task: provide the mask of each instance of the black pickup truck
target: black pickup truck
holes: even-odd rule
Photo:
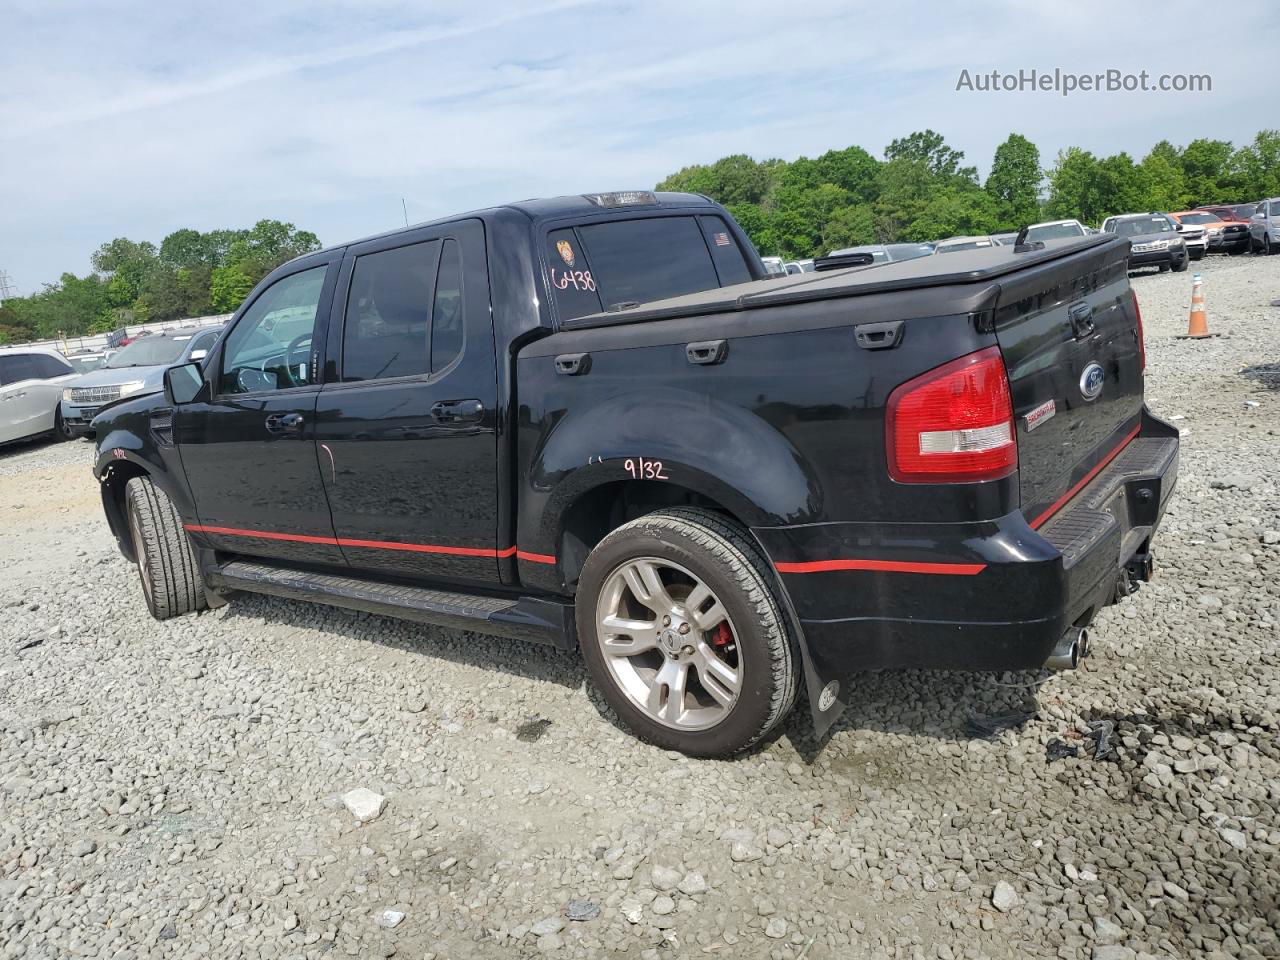
[[[220,604],[237,591],[271,594],[581,649],[590,673],[621,719],[647,740],[696,755],[728,755],[758,741],[788,713],[803,681],[819,734],[843,709],[853,671],[897,666],[995,670],[1071,666],[1084,654],[1090,618],[1151,576],[1151,540],[1176,479],[1178,434],[1143,405],[1144,351],[1139,309],[1126,278],[1127,240],[1096,235],[769,279],[745,234],[721,207],[697,195],[632,192],[529,201],[475,212],[310,254],[278,268],[253,291],[203,362],[169,369],[164,394],[121,402],[96,417],[98,477],[107,518],[124,554],[138,564],[148,608],[160,619]]]

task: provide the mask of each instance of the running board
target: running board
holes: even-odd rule
[[[448,592],[422,587],[383,583],[330,574],[302,571],[237,560],[207,571],[206,580],[213,588],[250,592],[319,603],[406,620],[549,644],[568,650],[576,646],[574,607],[568,603],[529,597],[507,598]]]

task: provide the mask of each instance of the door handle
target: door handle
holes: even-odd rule
[[[304,416],[300,413],[270,414],[265,420],[265,426],[269,433],[278,435],[297,434],[301,433],[305,420]]]
[[[483,418],[484,407],[479,399],[463,399],[461,400],[443,401],[435,403],[431,408],[431,416],[437,423],[448,424],[478,422]]]
[[[1075,338],[1082,339],[1092,334],[1095,328],[1093,321],[1093,306],[1086,301],[1081,301],[1069,306],[1068,313]]]

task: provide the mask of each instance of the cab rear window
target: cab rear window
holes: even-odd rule
[[[618,309],[749,280],[751,276],[738,244],[722,218],[715,216],[685,216],[617,220],[554,231],[548,235],[548,275],[561,321],[612,309]]]

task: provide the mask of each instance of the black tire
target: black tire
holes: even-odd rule
[[[1175,261],[1171,266],[1172,272],[1183,272],[1187,270],[1189,263],[1188,259],[1185,258],[1179,261]]]
[[[1190,258],[1195,261],[1199,261],[1204,258],[1205,254],[1205,250],[1200,250],[1190,254]]]
[[[786,717],[794,705],[798,690],[800,661],[788,619],[779,600],[775,576],[754,542],[741,527],[708,510],[678,507],[649,514],[615,529],[596,546],[583,566],[577,597],[577,619],[581,650],[594,683],[625,725],[640,738],[659,746],[700,757],[729,757],[759,742]],[[647,715],[618,685],[605,662],[596,625],[597,602],[609,576],[627,561],[643,557],[654,557],[677,563],[702,580],[723,604],[735,628],[739,661],[743,676],[741,692],[722,720],[703,730],[676,730]]]
[[[69,441],[75,438],[75,434],[67,426],[62,416],[60,406],[55,409],[55,424],[52,433],[52,437],[55,442]]]
[[[1263,255],[1271,255],[1275,253],[1275,247],[1272,243],[1269,235],[1264,235],[1263,242]]]
[[[1160,264],[1158,267],[1158,272],[1162,273],[1170,270],[1170,264]]]
[[[126,509],[136,562],[148,610],[159,621],[208,608],[205,590],[190,543],[177,510],[165,493],[155,486],[149,477],[135,477],[126,485]]]

